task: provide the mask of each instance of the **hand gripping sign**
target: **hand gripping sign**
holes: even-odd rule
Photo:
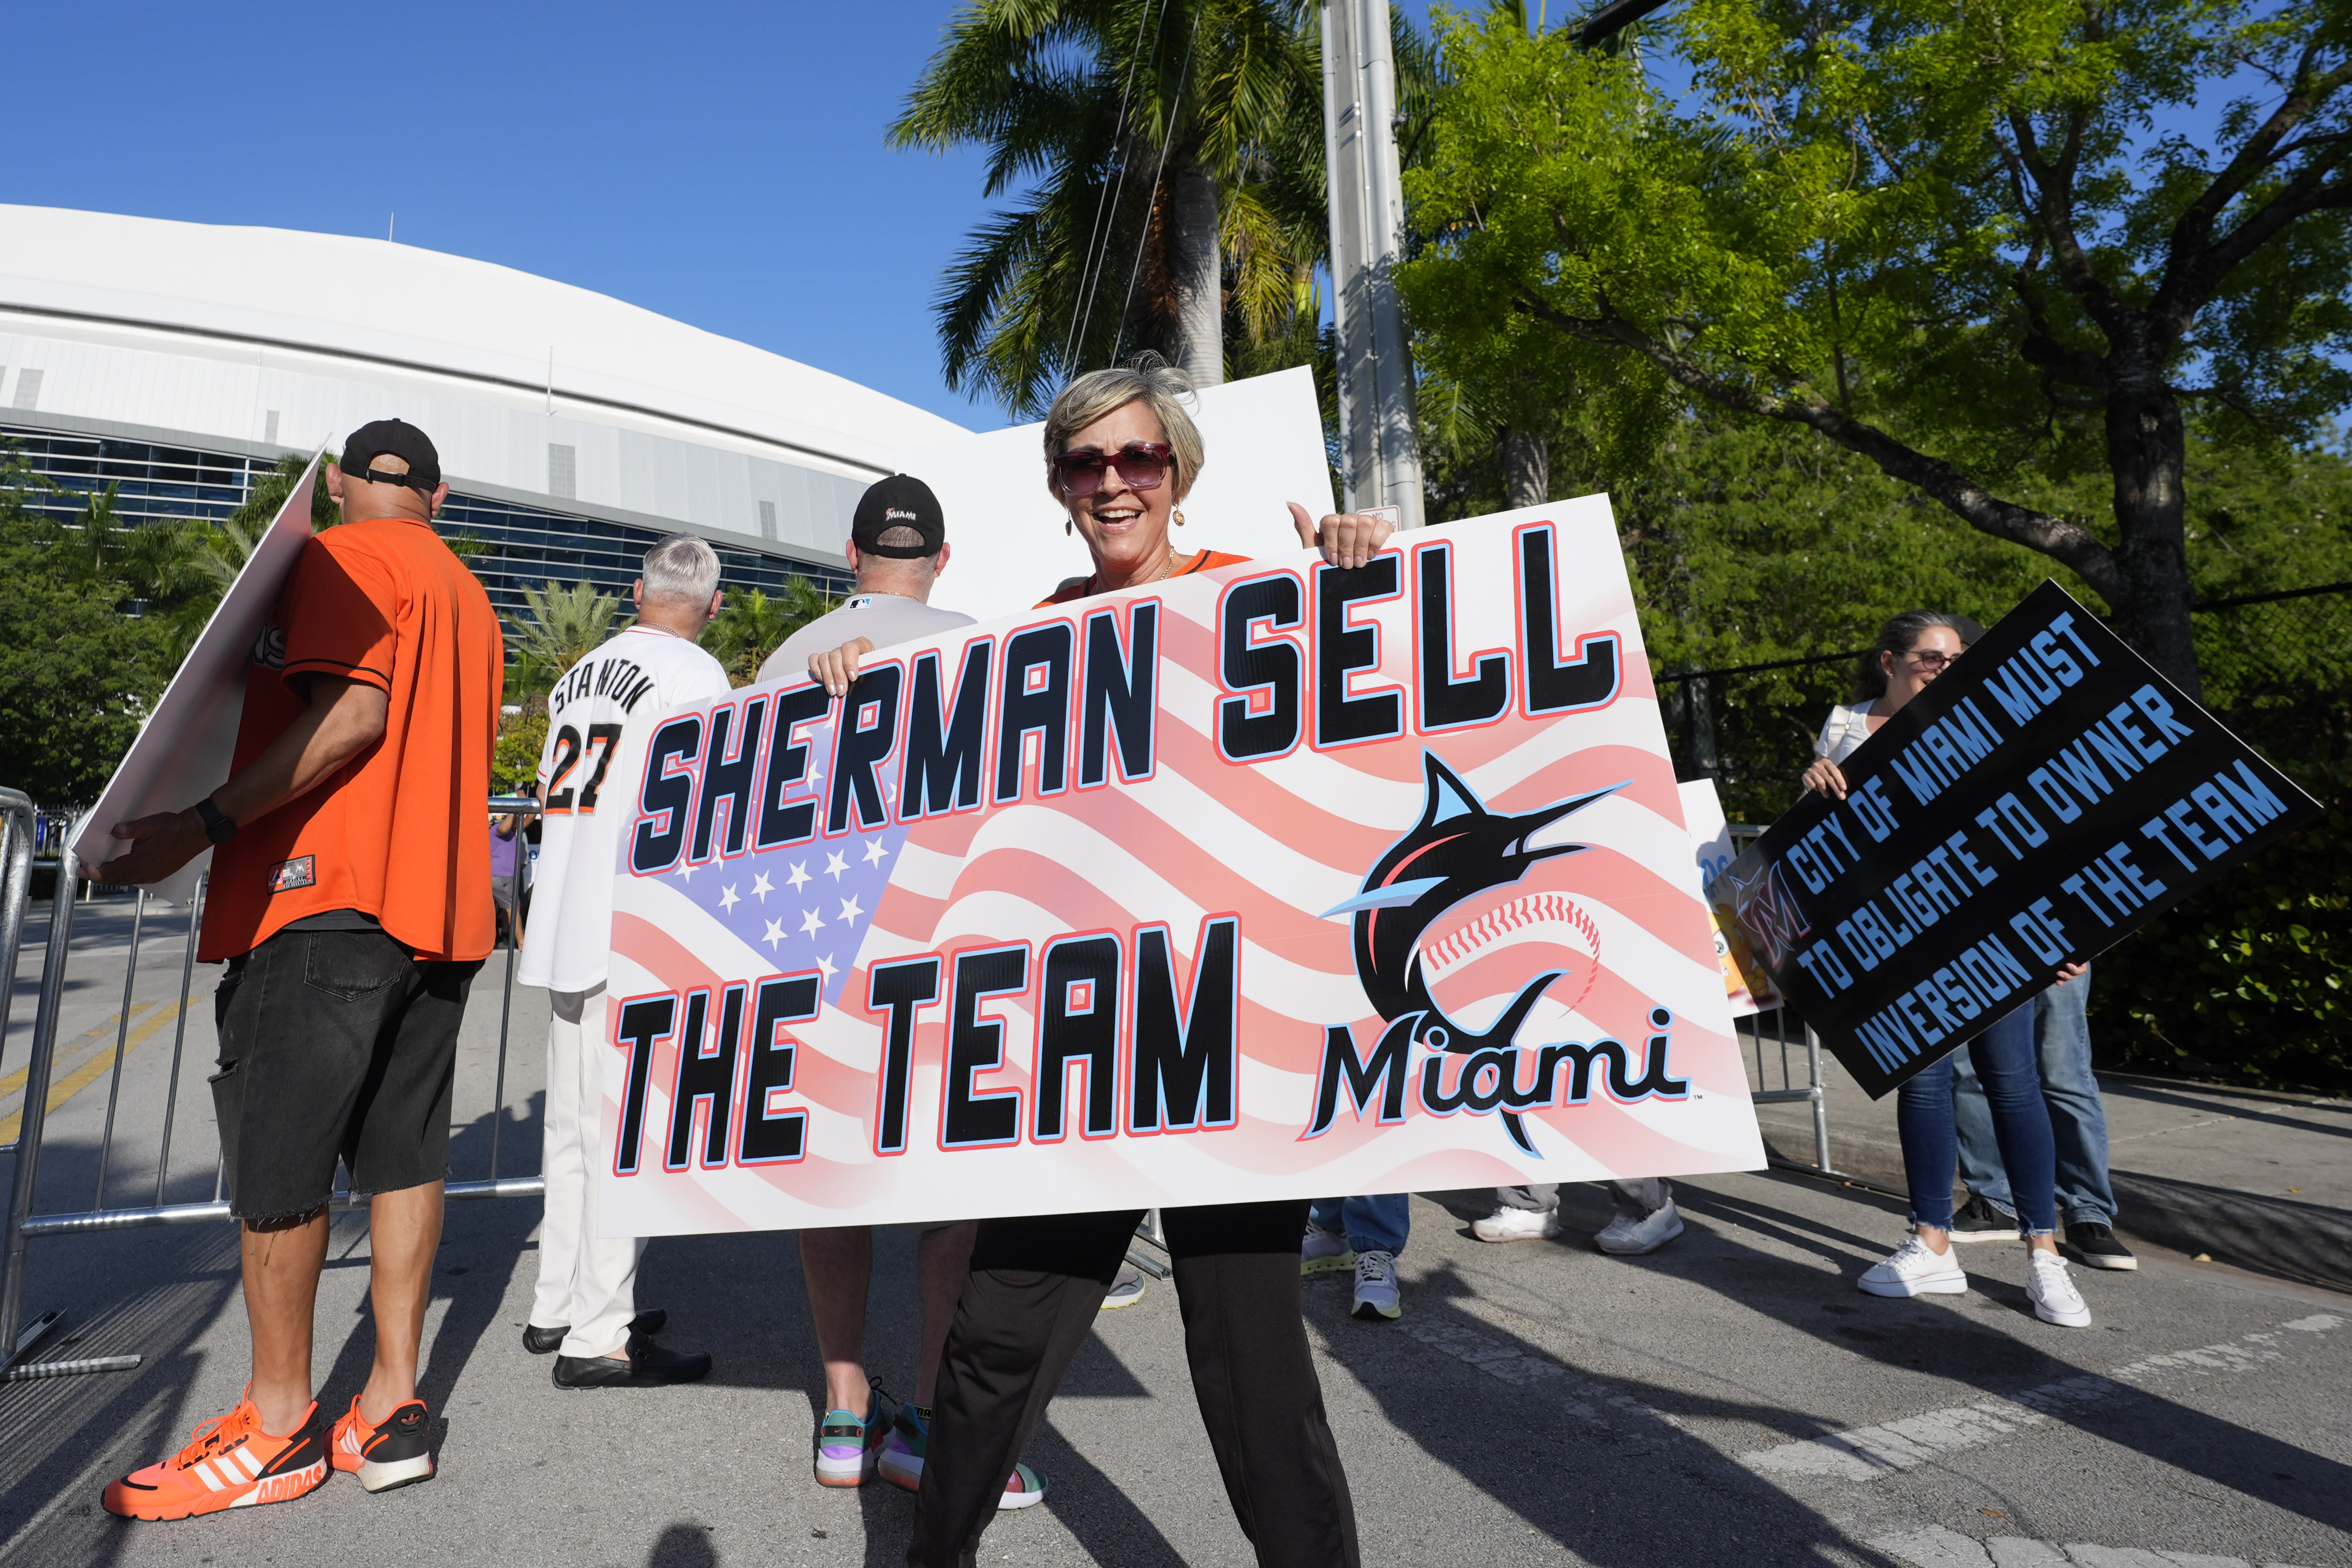
[[[1601,498],[1425,531],[1353,572],[1305,556],[1254,562],[987,624],[874,655],[840,706],[806,680],[757,686],[665,717],[607,807],[625,810],[606,1015],[604,1226],[617,1236],[884,1222],[1756,1168],[1764,1163],[1607,501]]]
[[[1725,871],[1709,891],[1716,904],[1734,910],[1751,952],[1865,1090],[1878,1098],[2046,987],[2061,964],[2087,961],[2318,812],[2319,805],[2153,668],[2054,583],[2044,583],[1841,765],[1850,791],[1843,802],[1809,794]]]

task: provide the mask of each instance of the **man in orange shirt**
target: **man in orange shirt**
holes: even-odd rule
[[[433,444],[414,426],[384,419],[356,431],[326,479],[345,521],[308,543],[253,653],[229,780],[194,807],[115,825],[127,851],[88,874],[110,883],[153,882],[217,845],[198,957],[230,963],[215,1000],[220,1069],[212,1081],[232,1208],[241,1223],[242,1274],[254,1352],[247,1397],[173,1457],[108,1485],[103,1506],[129,1518],[170,1519],[303,1496],[341,1468],[374,1492],[431,1478],[429,1413],[415,1389],[423,1321],[440,1230],[457,1037],[469,984],[494,943],[486,832],[489,769],[503,685],[503,638],[486,593],[430,524],[447,494]],[[312,1319],[339,1160],[369,1205],[375,1362],[365,1387],[331,1428],[312,1398]]]

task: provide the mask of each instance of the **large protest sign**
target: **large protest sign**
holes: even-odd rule
[[[1809,794],[1734,863],[1710,891],[1716,903],[1733,909],[1758,960],[1868,1093],[1881,1096],[2046,986],[2060,965],[2088,960],[2281,837],[2320,807],[2138,656],[2054,583],[2045,583],[1840,765],[1850,789],[1843,802]]]
[[[253,652],[310,532],[312,498],[320,464],[315,455],[238,574],[118,766],[96,805],[77,825],[69,852],[92,866],[131,847],[108,837],[116,822],[187,807],[226,781],[242,710],[246,675]],[[150,896],[174,902],[187,900],[211,858],[209,848],[184,868],[148,887]]]
[[[1003,620],[872,656],[841,710],[806,681],[756,686],[664,718],[605,789],[604,809],[625,810],[608,995],[603,1226],[616,1236],[882,1222],[1754,1168],[1764,1163],[1625,575],[1603,498],[1425,531],[1352,572],[1295,552]]]

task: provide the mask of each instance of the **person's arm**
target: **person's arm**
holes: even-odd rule
[[[383,689],[361,681],[320,675],[310,678],[306,709],[266,751],[210,795],[215,806],[240,828],[314,789],[384,733],[389,700]],[[83,866],[83,874],[90,880],[112,884],[151,883],[173,874],[211,847],[203,819],[193,807],[114,824],[110,837],[135,845],[126,853],[98,867]]]

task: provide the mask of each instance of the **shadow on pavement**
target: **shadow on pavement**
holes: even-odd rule
[[[1386,1422],[1429,1458],[1594,1568],[1668,1568],[1753,1560],[1759,1542],[1790,1539],[1843,1544],[1856,1562],[1893,1562],[1846,1538],[1843,1529],[1669,1424],[1665,1415],[1695,1415],[1759,1423],[1785,1414],[1761,1405],[1711,1400],[1630,1380],[1591,1375],[1485,1319],[1455,1307],[1477,1293],[1450,1265],[1423,1276],[1409,1289],[1413,1330],[1362,1326],[1345,1316],[1346,1296],[1339,1289],[1309,1289],[1307,1314],[1328,1355],[1346,1365],[1375,1399]],[[1356,1504],[1368,1551],[1382,1527],[1380,1500],[1359,1494]],[[1465,1389],[1465,1350],[1480,1368],[1527,1369],[1517,1382],[1500,1375]],[[1396,1354],[1399,1334],[1426,1335],[1436,1353]]]
[[[1970,1295],[2004,1310],[1972,1321],[1958,1315],[1969,1308],[1937,1308],[1917,1301],[1884,1301],[1853,1291],[1846,1300],[1824,1300],[1820,1273],[1764,1254],[1717,1229],[1707,1247],[1678,1248],[1628,1261],[1698,1285],[1829,1344],[1886,1365],[1913,1369],[2004,1398],[2055,1379],[2106,1370],[2063,1360],[2003,1330],[2011,1321],[2033,1322],[2023,1289],[1979,1274],[1970,1276]],[[2091,1405],[2050,1417],[2162,1463],[2337,1531],[2352,1530],[2352,1467],[2183,1405],[2144,1388],[2129,1386]],[[1687,1213],[1727,1218],[1760,1231],[1766,1211],[1715,1193],[1682,1186],[1676,1201]],[[1749,1417],[1799,1439],[1822,1435],[1790,1411]],[[1672,1412],[1691,1408],[1687,1396],[1662,1392],[1659,1404]],[[2097,1341],[2063,1341],[2078,1353],[2091,1352]]]

